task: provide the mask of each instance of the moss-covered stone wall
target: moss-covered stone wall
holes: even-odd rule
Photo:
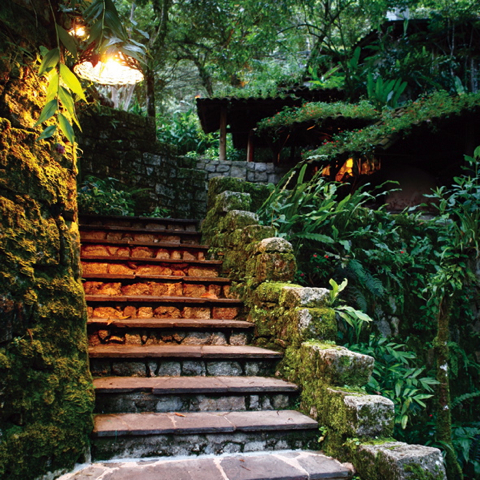
[[[61,154],[56,142],[63,144],[62,139],[36,142],[38,132],[32,129],[44,100],[44,85],[37,75],[35,62],[39,45],[51,46],[53,28],[49,3],[42,0],[5,0],[0,3],[0,200],[0,479],[27,480],[40,477],[48,472],[57,472],[71,468],[88,450],[88,435],[92,427],[93,390],[88,365],[86,333],[86,309],[79,268],[79,241],[76,200],[76,171],[70,146]]]
[[[91,175],[101,178],[109,177],[118,178],[127,188],[144,191],[137,193],[137,214],[143,214],[153,210],[157,206],[168,209],[170,217],[202,219],[206,213],[207,192],[205,171],[196,169],[194,160],[177,156],[171,148],[157,142],[155,124],[152,118],[145,117],[104,107],[91,106],[83,111],[80,117],[82,131],[79,135],[79,142],[82,152],[80,159],[80,172],[81,178]]]
[[[352,462],[363,480],[422,480],[425,473],[437,480],[446,479],[440,451],[434,448],[405,444],[391,439],[394,419],[394,405],[392,401],[379,395],[368,395],[362,387],[367,383],[374,367],[374,358],[359,354],[334,344],[337,334],[336,314],[329,302],[328,290],[319,288],[306,288],[293,284],[296,262],[291,244],[282,238],[275,238],[273,228],[259,225],[255,211],[269,194],[268,188],[243,182],[233,178],[215,178],[210,181],[208,200],[209,211],[202,225],[203,240],[211,246],[211,254],[223,259],[223,273],[232,279],[231,295],[236,295],[244,301],[246,307],[245,318],[255,324],[255,344],[283,351],[284,356],[277,373],[300,386],[300,410],[318,420],[321,426],[319,438],[320,446],[325,452],[342,460]]]

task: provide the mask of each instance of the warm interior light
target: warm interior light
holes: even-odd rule
[[[68,33],[71,35],[81,39],[82,39],[87,36],[85,35],[87,34],[85,26],[81,25],[76,25],[75,27],[71,29]]]
[[[110,56],[99,61],[94,66],[89,58],[84,59],[74,66],[75,73],[80,77],[96,83],[107,85],[130,85],[135,84],[143,80],[143,74],[139,69],[136,61],[131,58],[127,58],[120,53],[114,56]]]
[[[353,177],[357,174],[364,175],[370,175],[379,170],[380,168],[380,161],[373,159],[356,159],[356,167],[355,169],[356,173],[354,173],[354,158],[348,158],[335,176],[335,180],[340,182],[344,182]],[[323,168],[322,172],[322,176],[329,177],[331,173],[330,165],[328,165]]]

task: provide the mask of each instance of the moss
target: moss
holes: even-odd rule
[[[424,469],[421,465],[413,463],[408,465],[404,466],[404,470],[408,475],[408,480],[444,480],[444,476],[440,472],[434,473]]]
[[[272,187],[259,184],[254,184],[232,177],[217,177],[210,180],[209,185],[208,193],[207,210],[210,210],[215,204],[217,195],[225,191],[237,192],[250,194],[252,202],[251,205],[251,211],[257,211],[271,193]]]
[[[49,142],[35,142],[35,134],[11,127],[9,120],[0,119],[1,140],[0,167],[1,171],[0,220],[3,229],[0,238],[0,307],[5,327],[0,337],[0,401],[2,408],[0,419],[0,478],[29,480],[53,471],[72,467],[85,454],[92,425],[93,391],[88,365],[86,333],[86,308],[79,273],[78,226],[71,219],[75,212],[76,187],[71,157],[57,158]]]

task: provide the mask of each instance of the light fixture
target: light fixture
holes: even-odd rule
[[[82,78],[103,85],[133,85],[143,80],[143,75],[140,69],[139,63],[133,58],[118,52],[115,54],[106,54],[100,57],[92,52],[87,52],[73,68],[75,73]]]

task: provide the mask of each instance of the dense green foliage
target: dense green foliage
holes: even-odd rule
[[[375,196],[361,189],[347,195],[347,186],[329,182],[317,175],[309,182],[304,181],[307,163],[295,171],[279,186],[259,211],[264,223],[275,227],[278,234],[292,242],[299,261],[298,281],[304,285],[328,287],[332,278],[338,283],[348,278],[348,286],[342,295],[349,305],[354,306],[372,317],[376,328],[370,328],[365,322],[358,324],[356,332],[347,323],[341,331],[339,342],[347,343],[351,349],[375,355],[378,367],[368,387],[371,392],[378,392],[393,399],[396,404],[397,436],[410,442],[418,442],[440,446],[448,454],[452,445],[455,447],[466,472],[478,469],[477,437],[471,438],[467,447],[465,429],[477,429],[480,365],[474,355],[479,336],[474,329],[473,304],[478,303],[478,280],[473,276],[479,256],[480,178],[478,173],[478,159],[468,158],[466,175],[456,178],[452,187],[433,192],[438,210],[436,217],[425,216],[421,211],[392,215],[384,209],[365,209]],[[435,371],[435,358],[448,359],[452,405],[450,408],[448,396],[439,395],[445,385]],[[450,423],[441,416],[446,404],[452,415],[452,442],[444,437],[443,430]],[[380,332],[391,340],[383,339],[370,333]],[[442,328],[446,328],[445,343],[440,338]],[[434,397],[430,399],[434,383],[437,383]],[[358,340],[358,325],[363,329]],[[406,339],[401,345],[396,336]],[[442,327],[442,317],[449,321]],[[437,382],[432,382],[431,377],[437,377]],[[444,305],[452,306],[446,311]]]

